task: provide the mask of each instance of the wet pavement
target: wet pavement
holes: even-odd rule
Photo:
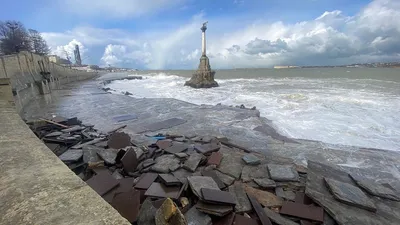
[[[139,132],[143,134],[154,134],[160,132],[177,133],[186,135],[211,136],[223,136],[229,138],[234,144],[268,156],[289,158],[299,165],[306,165],[307,160],[322,162],[327,162],[338,165],[343,168],[359,167],[371,171],[386,172],[399,180],[400,176],[399,153],[392,151],[369,149],[347,146],[335,146],[315,141],[303,140],[296,140],[284,137],[278,134],[273,127],[272,122],[265,118],[259,117],[258,110],[243,109],[225,106],[196,105],[174,99],[137,99],[126,95],[110,94],[102,90],[103,77],[98,79],[69,84],[58,90],[54,90],[52,94],[44,96],[31,102],[23,109],[21,116],[28,121],[34,119],[55,115],[67,117],[77,117],[86,124],[94,124],[96,129],[106,132],[122,125],[128,126],[123,130],[133,136]],[[377,177],[378,181],[389,181],[384,177]],[[163,128],[164,124],[166,129],[156,130],[147,128]],[[173,124],[167,124],[172,120]]]

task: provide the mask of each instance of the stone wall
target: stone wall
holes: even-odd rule
[[[15,55],[0,57],[0,172],[1,176],[0,183],[0,206],[1,224],[99,224],[110,225],[117,224],[126,225],[131,224],[126,220],[121,215],[78,177],[40,140],[36,136],[25,123],[18,114],[27,102],[43,94],[47,94],[67,83],[94,77],[96,74],[83,71],[72,70],[50,62],[44,57],[26,52]],[[40,72],[51,72],[46,74]]]
[[[12,90],[14,96],[16,111],[20,112],[26,103],[35,98],[39,95],[51,93],[51,90],[60,88],[63,84],[80,80],[88,79],[94,77],[96,73],[73,69],[59,65],[49,61],[47,57],[40,56],[29,52],[24,51],[17,54],[4,56],[0,57],[0,78],[8,78],[11,84]]]

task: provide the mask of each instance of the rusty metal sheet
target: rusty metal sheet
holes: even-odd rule
[[[321,222],[323,222],[323,218],[324,212],[323,208],[311,205],[306,205],[297,203],[289,202],[284,202],[284,203],[280,211],[281,214],[297,217],[303,219],[311,220]]]
[[[145,194],[147,196],[153,197],[168,198],[175,199],[179,198],[179,196],[181,192],[181,187],[177,186],[173,186],[169,187],[162,184],[161,183],[153,182],[149,188],[147,190]]]
[[[112,189],[119,185],[119,181],[114,178],[113,176],[108,173],[104,172],[102,172],[86,181],[87,184],[101,196],[102,196]]]
[[[218,167],[221,161],[223,156],[222,155],[220,152],[213,152],[209,158],[208,157],[207,165],[216,165]]]
[[[134,223],[137,219],[140,207],[140,192],[133,189],[132,189],[128,192],[127,192],[115,194],[111,204],[121,215],[122,216],[128,220],[129,222]]]
[[[129,135],[125,133],[121,132],[122,133],[116,133],[112,134],[109,138],[108,143],[109,148],[118,149],[124,148],[128,146],[131,146],[131,139]]]
[[[158,175],[159,174],[153,173],[144,173],[146,174],[142,174],[141,178],[135,186],[136,189],[148,189],[155,180],[157,179]]]
[[[270,220],[266,214],[260,203],[252,196],[248,194],[248,197],[256,213],[260,220],[262,225],[272,225],[272,224]]]
[[[236,202],[235,198],[231,193],[214,189],[202,188],[201,190],[203,198],[204,201],[217,204],[221,204],[236,205]]]
[[[123,156],[121,159],[121,162],[125,171],[128,172],[134,172],[136,169],[138,165],[138,161],[136,153],[134,149],[132,148],[130,148]]]

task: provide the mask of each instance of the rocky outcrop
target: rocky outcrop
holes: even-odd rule
[[[206,88],[219,87],[218,83],[214,80],[215,71],[212,71],[210,66],[208,57],[204,55],[200,58],[200,63],[198,68],[196,72],[193,74],[191,79],[185,83],[185,86],[189,86],[195,88]]]

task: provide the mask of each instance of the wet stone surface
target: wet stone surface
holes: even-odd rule
[[[346,183],[334,180],[335,179],[325,178],[325,181],[330,190],[334,196],[335,198],[344,203],[362,208],[366,209],[367,210],[375,212],[376,211],[376,207],[371,199],[359,188],[353,185]]]
[[[81,159],[83,155],[83,151],[81,150],[69,150],[59,156],[60,160],[64,162],[75,162]]]
[[[297,172],[293,166],[288,165],[268,164],[268,168],[271,179],[275,181],[297,181],[299,180],[299,176]]]

